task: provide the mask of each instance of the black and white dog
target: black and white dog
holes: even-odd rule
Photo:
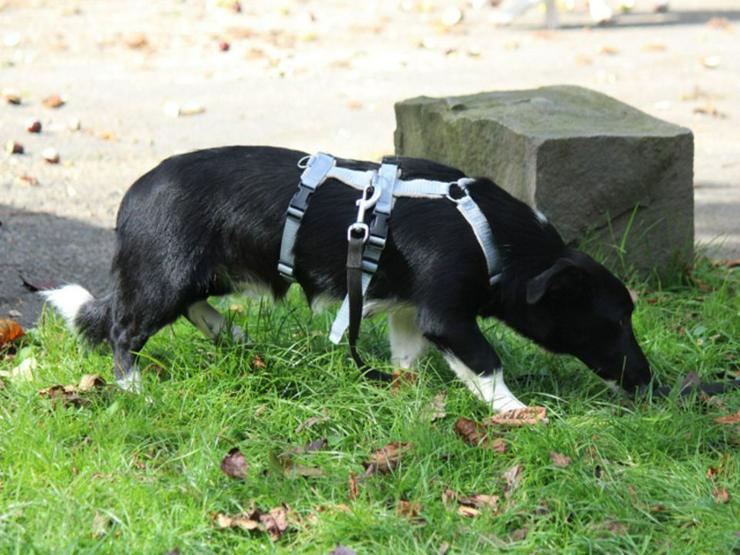
[[[547,219],[485,178],[478,178],[467,189],[487,218],[503,265],[503,273],[495,285],[489,285],[484,256],[472,230],[450,201],[399,197],[392,214],[389,238],[367,296],[368,312],[387,311],[393,363],[408,368],[431,342],[440,349],[459,378],[496,412],[524,407],[504,384],[501,361],[477,325],[476,317],[495,317],[552,352],[573,354],[605,380],[617,382],[629,391],[652,380],[649,365],[634,336],[631,324],[632,301],[626,287],[602,266],[583,253],[567,247]],[[286,209],[302,173],[297,164],[306,153],[281,148],[236,146],[203,150],[171,157],[137,180],[126,194],[117,215],[117,243],[112,265],[113,289],[97,300],[77,284],[44,293],[74,329],[92,343],[108,342],[113,348],[116,378],[123,388],[138,389],[140,380],[134,356],[155,332],[183,315],[210,338],[225,333],[240,336],[207,301],[208,297],[256,289],[282,298],[289,286],[276,270]],[[346,294],[347,227],[355,220],[358,191],[332,179],[317,190],[305,215],[295,245],[295,277],[311,303],[326,297],[340,299]],[[395,159],[405,177],[452,181],[464,176],[459,170],[426,160],[401,157]],[[374,163],[340,159],[341,166],[363,170],[378,168]]]

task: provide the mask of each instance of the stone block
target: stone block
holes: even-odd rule
[[[460,168],[469,176],[487,176],[515,196],[546,214],[569,244],[586,243],[586,249],[603,255],[611,267],[621,273],[634,269],[644,276],[655,270],[664,277],[692,258],[694,234],[693,215],[693,136],[690,130],[655,118],[601,93],[575,86],[552,86],[532,90],[493,92],[449,98],[415,98],[396,103],[395,149],[398,155],[423,157]]]

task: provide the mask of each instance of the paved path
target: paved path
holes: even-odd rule
[[[49,0],[0,0],[0,88],[13,87],[22,93],[21,106],[0,105],[0,140],[24,142],[26,155],[0,156],[0,317],[12,310],[26,325],[38,317],[39,303],[22,286],[19,273],[34,283],[75,279],[99,293],[104,288],[112,246],[112,229],[117,205],[130,182],[166,155],[195,148],[227,144],[269,144],[328,151],[347,157],[375,158],[392,151],[393,101],[417,95],[440,95],[568,83],[595,88],[657,116],[691,128],[697,137],[695,162],[697,241],[713,243],[712,254],[723,257],[740,257],[740,132],[740,8],[735,0],[675,0],[670,14],[632,13],[608,28],[588,28],[583,14],[564,15],[565,28],[556,32],[540,30],[541,16],[533,12],[511,29],[496,29],[486,21],[494,8],[473,9],[466,1],[342,2],[334,0],[244,0],[241,14],[207,7],[205,2],[130,0],[125,2]],[[162,108],[167,101],[202,104],[205,113],[173,119]],[[463,6],[464,20],[449,28],[439,22],[448,6]],[[54,166],[42,162],[41,151],[50,145],[60,151],[62,163]],[[66,96],[66,104],[57,110],[43,107],[40,100],[52,93]],[[27,119],[41,118],[45,130],[37,136],[24,131]],[[79,132],[67,129],[71,117],[82,122]],[[34,187],[18,178],[25,175],[39,180]],[[229,41],[230,50],[220,51],[219,41]],[[648,9],[651,3],[638,1],[638,9]]]

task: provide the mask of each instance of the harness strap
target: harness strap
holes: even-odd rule
[[[321,152],[309,157],[300,179],[298,189],[290,201],[286,214],[286,220],[282,236],[278,267],[279,274],[289,281],[296,281],[293,274],[295,257],[293,252],[298,230],[312,195],[315,191],[325,180],[330,171],[335,165],[335,159],[331,156]]]
[[[456,199],[448,196],[452,201],[456,203],[458,211],[462,214],[470,226],[483,252],[486,262],[487,270],[489,278],[489,284],[492,285],[500,278],[499,257],[493,240],[493,236],[488,221],[478,205],[472,198],[467,190],[468,183],[459,180],[458,185],[464,193],[463,197]]]

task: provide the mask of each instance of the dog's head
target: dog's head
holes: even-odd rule
[[[528,280],[519,304],[526,314],[524,321],[526,327],[531,329],[533,338],[549,350],[560,353],[568,353],[577,357],[605,380],[614,381],[630,391],[651,381],[651,373],[648,362],[636,340],[632,328],[631,317],[634,306],[631,296],[625,285],[605,268],[583,253],[568,248],[553,265]]]

